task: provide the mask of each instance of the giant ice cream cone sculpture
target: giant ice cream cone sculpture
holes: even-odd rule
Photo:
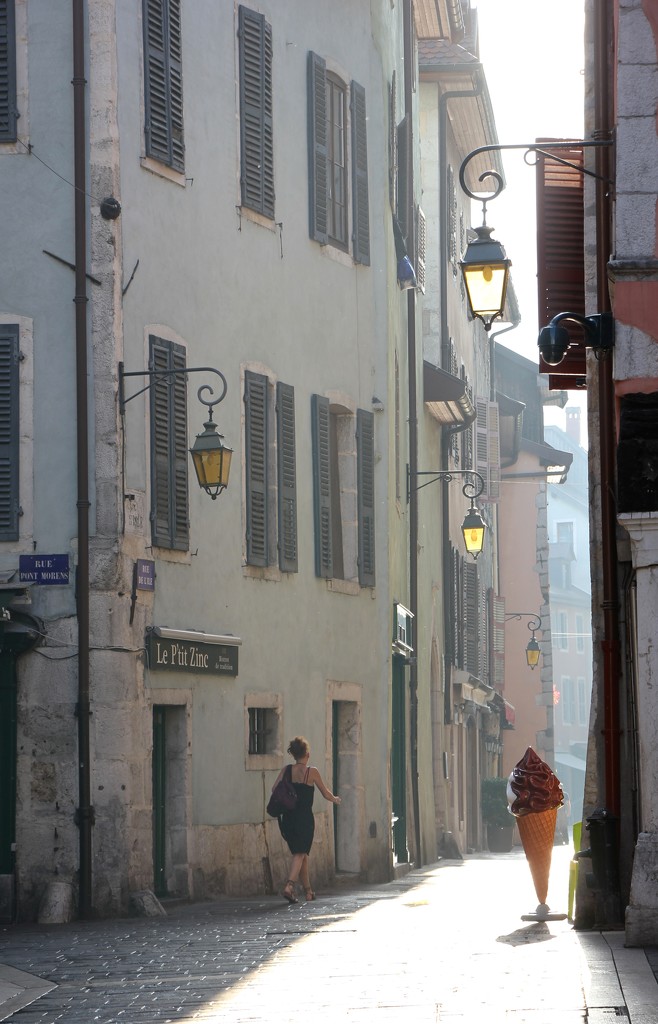
[[[564,802],[561,784],[549,766],[529,747],[510,775],[508,783],[508,798],[511,813],[517,818],[517,824],[540,906],[545,907],[547,896],[557,812],[557,808]]]

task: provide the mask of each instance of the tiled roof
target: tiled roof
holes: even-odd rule
[[[461,45],[438,39],[420,39],[418,43],[419,64],[421,68],[425,67],[447,65],[474,64],[479,63],[477,58]]]

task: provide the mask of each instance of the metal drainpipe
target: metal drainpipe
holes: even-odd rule
[[[91,827],[93,823],[93,810],[90,802],[89,703],[89,507],[88,410],[87,322],[86,264],[87,260],[86,231],[86,180],[85,69],[84,38],[85,12],[84,0],[73,0],[73,62],[74,118],[75,304],[77,429],[77,463],[78,563],[76,578],[76,593],[78,628],[78,761],[79,803],[75,818],[79,829],[79,914],[81,918],[89,917],[91,912]]]
[[[409,677],[410,711],[410,764],[415,843],[415,864],[421,867],[423,863],[421,840],[418,759],[418,514],[417,493],[412,484],[409,499],[409,602],[415,628],[414,639],[415,657],[411,659]],[[416,328],[415,289],[409,289],[407,293],[407,338],[409,405],[409,461],[410,481],[415,481],[418,468],[418,433]],[[409,132],[408,143],[413,168],[413,13],[411,0],[405,0],[403,15],[404,51],[405,113],[408,117]],[[413,224],[414,206],[412,185],[407,213],[407,224]]]
[[[460,98],[474,98],[481,94],[483,80],[480,74],[475,89],[460,91],[449,91],[441,94],[439,101],[439,250],[441,305],[440,321],[441,339],[441,366],[449,371],[449,332],[447,302],[447,235],[448,213],[447,178],[447,110],[450,100]],[[441,485],[441,500],[443,531],[442,536],[444,653],[443,657],[444,671],[444,723],[452,723],[451,655],[448,639],[452,634],[450,580],[449,568],[451,555],[450,544],[449,488]],[[441,467],[447,469],[450,443],[453,431],[444,429],[441,438]],[[481,70],[481,64],[469,68],[469,72]]]
[[[599,362],[598,389],[600,444],[601,520],[604,638],[602,642],[603,660],[605,780],[605,797],[607,808],[620,821],[620,739],[619,678],[620,673],[615,501],[615,443],[614,432],[615,414],[612,358],[608,357]],[[610,91],[613,78],[609,66],[612,14],[608,0],[593,4],[594,24],[595,125],[594,138],[607,139],[611,137],[611,106]],[[611,203],[608,183],[612,178],[611,154],[609,147],[597,147],[595,151],[596,171],[604,180],[596,181],[596,227],[597,311],[610,311],[611,307],[607,283],[607,265],[611,250]]]

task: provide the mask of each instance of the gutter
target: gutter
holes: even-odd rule
[[[78,701],[76,710],[78,721],[78,768],[79,802],[75,817],[79,830],[79,916],[84,919],[91,916],[92,866],[91,831],[93,812],[90,799],[89,686],[89,660],[90,638],[89,615],[89,462],[87,322],[87,281],[86,276],[87,248],[86,239],[87,227],[86,204],[87,200],[85,95],[86,89],[84,44],[85,0],[72,0],[73,30],[73,105],[74,151],[75,317],[77,433],[77,462],[78,560],[76,579],[76,596],[78,627]]]

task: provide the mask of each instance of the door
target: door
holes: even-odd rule
[[[185,897],[190,894],[189,864],[187,855],[189,806],[188,789],[189,756],[187,733],[187,711],[184,705],[155,705],[153,709],[152,798],[153,810],[153,858],[154,892],[159,896],[174,896]]]
[[[166,707],[154,705],[153,713],[153,854],[154,892],[159,897],[167,895],[165,844],[166,828]]]
[[[0,655],[0,919],[9,920],[13,919],[14,899],[14,873],[16,822],[16,720],[17,698],[15,662],[15,653],[3,651]]]
[[[391,789],[392,811],[392,843],[395,862],[407,863],[409,859],[407,843],[406,778],[406,700],[404,659],[394,655],[392,673],[392,725],[391,748]]]

